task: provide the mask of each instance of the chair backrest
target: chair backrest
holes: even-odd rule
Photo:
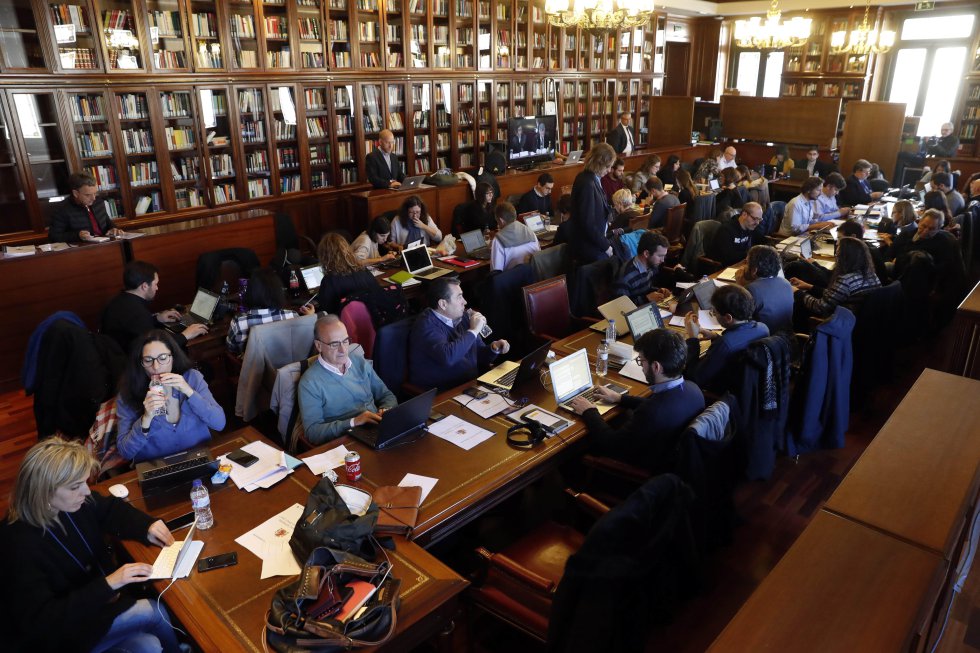
[[[690,219],[695,222],[714,218],[716,211],[716,196],[712,193],[699,195],[696,199],[693,207],[691,211]]]
[[[758,228],[763,229],[763,233],[767,235],[774,233],[780,230],[785,215],[786,203],[782,201],[774,201],[769,204],[764,213],[762,222]]]
[[[682,230],[687,206],[685,202],[667,210],[668,211],[664,227],[664,235],[672,246],[681,243]]]
[[[869,184],[873,192],[886,192],[889,187],[889,181],[882,179],[874,179],[870,180]]]
[[[516,207],[519,203],[523,195],[519,193],[509,194],[505,200]]]
[[[531,334],[541,337],[561,338],[569,333],[571,326],[571,317],[568,291],[566,281],[566,275],[561,275],[526,286],[522,289],[528,328]]]
[[[250,277],[252,271],[260,266],[259,259],[253,250],[248,248],[228,248],[204,253],[197,258],[196,273],[196,286],[216,291],[221,288],[222,275],[234,269],[241,279]],[[228,279],[232,287],[235,287],[234,279]]]
[[[721,226],[720,223],[714,220],[703,220],[693,225],[681,262],[687,270],[694,270],[697,266],[697,262],[698,258],[704,255],[707,244],[713,239],[717,229]]]
[[[624,263],[636,256],[637,252],[638,241],[646,231],[645,227],[614,236],[611,240],[614,256]]]
[[[392,392],[402,398],[403,394],[401,388],[407,377],[409,338],[415,320],[414,316],[382,326],[376,332],[374,348],[374,368],[379,377]]]
[[[650,218],[652,211],[648,210],[643,213],[630,218],[629,224],[629,228],[631,231],[648,229]]]
[[[462,232],[462,223],[465,216],[465,212],[469,202],[465,202],[460,204],[459,204],[453,209],[451,227],[451,233],[458,238]]]
[[[530,264],[534,273],[535,280],[539,281],[552,278],[557,276],[565,271],[566,261],[567,245],[563,243],[548,247],[531,255]]]
[[[365,358],[373,359],[373,351],[376,334],[370,313],[364,303],[359,301],[351,301],[344,306],[340,313],[340,319],[347,329],[349,336],[353,342],[361,345]]]

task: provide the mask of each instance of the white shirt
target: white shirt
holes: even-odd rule
[[[622,126],[625,133],[627,142],[622,154],[627,155],[631,154],[633,150],[634,144],[633,138],[631,130],[628,126]]]
[[[722,156],[717,159],[717,164],[719,172],[720,171],[727,168],[734,168],[738,166],[734,157],[731,161],[727,160],[723,154]]]
[[[781,231],[795,235],[801,235],[807,232],[810,224],[814,223],[819,221],[816,204],[816,200],[811,200],[800,193],[790,201],[786,207],[781,227]]]

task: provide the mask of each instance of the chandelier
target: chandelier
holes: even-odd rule
[[[761,17],[753,17],[749,19],[736,21],[735,28],[735,39],[738,47],[764,50],[800,47],[806,42],[810,34],[812,20],[808,18],[796,17],[781,23],[781,12],[778,7],[778,0],[772,0],[764,22]]]
[[[871,0],[867,0],[863,19],[860,26],[850,32],[849,39],[846,30],[835,31],[831,37],[831,54],[847,54],[863,56],[869,54],[878,54],[888,52],[895,43],[895,32],[890,30],[878,32],[870,27],[868,20]]]
[[[648,24],[653,16],[654,7],[653,0],[546,0],[545,11],[548,16],[548,22],[553,26],[561,28],[580,28],[600,36],[608,32],[634,28]]]

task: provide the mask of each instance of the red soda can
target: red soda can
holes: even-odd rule
[[[351,451],[345,455],[345,467],[347,479],[348,482],[356,482],[360,480],[362,475],[361,470],[361,457],[356,451]]]

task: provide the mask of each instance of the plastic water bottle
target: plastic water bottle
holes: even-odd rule
[[[604,340],[599,343],[597,350],[595,373],[597,377],[605,377],[607,373],[608,369],[609,346],[607,342]]]
[[[615,319],[609,319],[605,332],[605,341],[607,346],[611,346],[617,339],[617,332],[615,323]]]
[[[208,491],[200,479],[194,479],[190,496],[195,516],[197,529],[202,530],[209,529],[213,524],[213,517],[210,505],[210,500]]]

